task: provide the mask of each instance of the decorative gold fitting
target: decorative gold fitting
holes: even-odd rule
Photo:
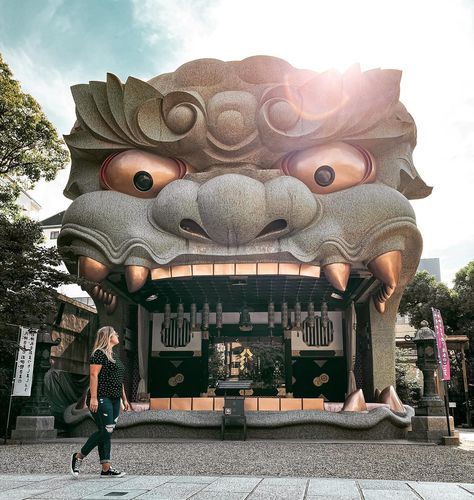
[[[385,301],[381,302],[379,299],[374,296],[373,295],[373,299],[376,310],[381,314],[384,314],[386,305]]]
[[[114,295],[112,293],[108,292],[106,292],[104,296],[104,304],[106,305],[110,305],[113,299]]]
[[[377,257],[368,263],[367,267],[372,274],[378,279],[387,285],[390,289],[396,289],[400,275],[402,263],[402,256],[400,251],[390,251]]]
[[[381,403],[388,404],[390,408],[393,412],[402,413],[406,413],[404,406],[397,394],[395,388],[391,385],[384,389],[380,394],[378,400]]]
[[[101,287],[99,287],[96,297],[97,301],[102,302],[104,301],[106,291]]]
[[[88,292],[93,299],[97,299],[99,292],[101,289],[100,285],[96,285]]]
[[[112,315],[115,310],[118,304],[118,300],[117,296],[113,295],[112,294],[112,298],[110,304],[106,305],[105,308],[108,315]]]
[[[110,271],[107,266],[89,257],[84,256],[80,256],[78,260],[78,276],[79,276],[93,282],[100,282],[104,280],[108,275]]]
[[[275,275],[287,275],[320,278],[320,267],[315,265],[309,264],[285,263],[281,263],[217,263],[185,265],[168,266],[157,268],[151,270],[151,279],[154,280],[184,277],[201,276],[224,276]]]
[[[356,412],[367,411],[367,404],[366,404],[362,389],[358,389],[360,390],[355,391],[348,395],[345,401],[341,411]]]
[[[141,289],[145,283],[148,277],[149,269],[143,266],[127,265],[125,268],[125,277],[127,285],[128,290],[131,294]]]
[[[351,270],[351,265],[347,263],[334,263],[323,266],[323,270],[326,278],[336,290],[343,292],[346,290],[347,285]]]

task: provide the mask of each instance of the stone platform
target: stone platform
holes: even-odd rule
[[[338,412],[305,410],[281,412],[247,412],[248,439],[301,439],[382,440],[405,439],[410,426],[414,410],[407,405],[405,415],[399,415],[384,407],[380,407],[367,412]],[[115,438],[139,438],[143,437],[156,438],[213,439],[219,438],[222,415],[220,412],[202,411],[150,410],[139,412],[126,412],[121,414],[114,432]],[[88,410],[75,410],[71,406],[65,412],[65,420],[70,423],[69,433],[70,437],[86,437],[97,429]]]

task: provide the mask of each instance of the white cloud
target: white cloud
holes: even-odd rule
[[[32,95],[38,102],[48,117],[55,125],[61,134],[69,133],[75,121],[75,108],[69,87],[77,82],[77,74],[65,74],[49,64],[43,64],[37,59],[33,59],[31,55],[36,52],[27,46],[17,49],[4,49],[4,57],[13,72],[15,79],[20,81],[23,91]]]

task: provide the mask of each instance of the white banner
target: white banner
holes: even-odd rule
[[[37,332],[28,330],[28,328],[20,327],[20,338],[19,343],[20,347],[17,354],[17,361],[16,368],[13,391],[12,396],[30,396],[31,394],[36,344]]]

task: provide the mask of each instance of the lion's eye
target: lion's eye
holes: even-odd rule
[[[100,178],[101,186],[105,189],[117,191],[138,197],[145,198],[152,198],[156,196],[160,190],[173,181],[182,178],[190,168],[183,160],[163,157],[151,153],[137,150],[130,150],[120,153],[111,155],[103,162],[100,173]]]
[[[285,157],[281,162],[281,168],[283,173],[297,178],[304,182],[313,193],[321,194],[339,191],[359,184],[373,182],[375,178],[375,167],[373,158],[365,149],[340,142],[335,142],[325,145],[317,146],[293,153]]]

